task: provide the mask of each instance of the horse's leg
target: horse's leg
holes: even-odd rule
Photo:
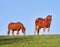
[[[17,35],[19,35],[19,31],[17,31]]]
[[[36,26],[35,25],[35,30],[34,34],[36,34],[37,28],[36,30]]]
[[[10,29],[9,28],[7,33],[9,37],[10,31]]]
[[[43,28],[43,36],[45,32],[45,28]]]
[[[35,30],[34,34],[36,34],[37,31],[38,33],[38,28],[40,27],[36,26],[35,25]]]
[[[48,33],[50,36],[50,28],[48,28]]]
[[[37,33],[38,33],[39,36],[39,28]]]
[[[14,36],[14,31],[12,31],[12,36]]]

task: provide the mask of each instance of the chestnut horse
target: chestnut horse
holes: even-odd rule
[[[50,27],[52,19],[52,15],[49,15],[45,18],[37,18],[35,22],[35,35],[37,31],[38,35],[39,35],[39,29],[43,28],[44,33],[45,32],[45,28],[48,28],[48,34],[50,34],[49,31],[50,33],[49,29],[50,31]]]
[[[18,35],[20,30],[22,30],[22,32],[25,36],[25,28],[23,24],[19,22],[13,23],[15,22],[12,22],[8,24],[8,30],[7,34],[9,35],[10,34],[10,30],[12,30],[12,35],[14,35],[14,31],[17,31],[17,35]]]

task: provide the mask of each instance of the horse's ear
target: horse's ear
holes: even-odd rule
[[[51,17],[52,19],[52,14]]]
[[[51,16],[52,18],[52,15]]]
[[[50,17],[50,15],[46,16],[49,17]]]

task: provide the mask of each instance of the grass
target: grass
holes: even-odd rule
[[[60,47],[60,35],[49,35],[51,36],[47,35],[30,35],[26,36],[0,36],[0,47]]]

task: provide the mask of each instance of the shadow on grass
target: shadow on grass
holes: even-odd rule
[[[22,43],[27,42],[31,39],[30,35],[29,37],[18,37],[6,38],[2,37],[4,38],[0,39],[0,45],[10,44],[17,43]]]

